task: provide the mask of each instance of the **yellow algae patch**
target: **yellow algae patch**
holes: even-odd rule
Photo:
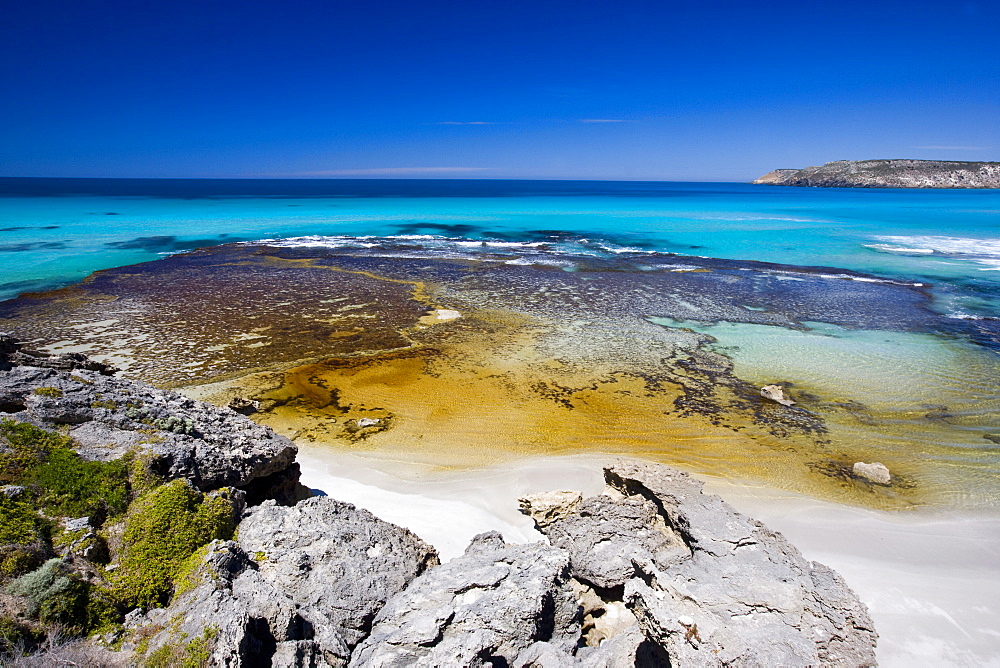
[[[689,391],[682,376],[673,381],[624,370],[611,359],[590,359],[588,365],[545,356],[545,350],[564,331],[514,314],[483,312],[464,316],[465,328],[407,350],[328,360],[200,388],[196,396],[223,404],[236,395],[257,399],[265,409],[253,418],[309,448],[340,448],[439,469],[489,466],[530,456],[584,452],[630,455],[649,459],[712,475],[762,480],[781,487],[846,502],[897,508],[921,502],[915,489],[875,490],[817,472],[815,464],[837,454],[822,434],[795,431],[766,422],[771,406],[758,406],[760,411],[740,410],[730,388],[717,386],[723,410],[706,414],[680,409]]]

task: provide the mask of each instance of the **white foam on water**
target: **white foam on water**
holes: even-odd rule
[[[990,271],[1000,270],[1000,239],[992,238],[979,238],[926,235],[904,236],[898,235],[875,236],[876,240],[888,243],[865,245],[876,251],[898,254],[939,256],[972,261],[986,266],[981,270]]]
[[[934,249],[918,248],[914,248],[902,246],[895,246],[888,244],[866,244],[865,247],[884,252],[906,255],[927,255],[935,253]]]

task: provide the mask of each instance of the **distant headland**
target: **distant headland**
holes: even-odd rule
[[[980,162],[901,159],[881,159],[858,161],[836,161],[800,169],[776,169],[753,181],[754,184],[812,187],[897,188],[1000,188],[1000,162]]]

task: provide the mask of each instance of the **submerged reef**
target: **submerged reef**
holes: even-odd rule
[[[678,256],[637,250],[602,255],[564,254],[540,240],[519,254],[461,256],[462,245],[417,239],[365,239],[363,248],[338,238],[332,247],[319,240],[221,246],[97,273],[79,285],[0,303],[0,324],[65,366],[85,353],[138,379],[222,406],[232,405],[300,445],[330,446],[437,467],[488,465],[528,455],[590,451],[641,457],[700,472],[758,481],[838,501],[893,509],[934,502],[961,487],[975,503],[997,498],[996,464],[983,431],[1000,411],[995,357],[947,348],[948,339],[981,341],[978,321],[949,319],[931,311],[928,286],[836,269]],[[779,348],[754,375],[741,366],[740,349],[757,343],[722,336],[727,326],[745,327],[748,336],[785,342],[773,332],[800,335],[786,360]],[[141,405],[114,414],[186,438],[199,429],[163,408]],[[882,461],[894,472],[891,485],[874,484],[853,471],[854,462]],[[37,395],[32,401],[57,407],[79,395],[80,385],[50,383],[63,397]],[[780,385],[789,405],[762,398],[760,387]],[[908,356],[906,346],[924,356],[931,338],[943,358]],[[853,366],[842,365],[830,351],[857,355]],[[93,396],[87,410],[100,412],[109,400]],[[991,386],[970,387],[970,369]],[[893,369],[882,368],[887,350],[894,355]],[[73,428],[83,440],[96,427]]]
[[[8,337],[0,361],[0,401],[11,410],[0,424],[1,519],[0,656],[28,665],[181,666],[382,666],[386,665],[557,666],[875,665],[876,634],[866,608],[837,573],[805,558],[782,537],[701,490],[701,484],[670,467],[624,459],[605,467],[606,493],[587,499],[573,492],[520,500],[548,541],[511,545],[496,531],[475,536],[465,554],[441,565],[436,550],[411,532],[330,496],[314,496],[297,484],[296,449],[289,441],[230,409],[217,408],[132,381],[83,369],[30,365],[53,361],[40,354],[27,355]],[[59,635],[79,638],[63,645],[52,640]],[[138,397],[149,410],[137,413]]]

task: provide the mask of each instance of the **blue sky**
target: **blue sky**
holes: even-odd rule
[[[581,178],[745,181],[773,168],[820,164],[829,160],[892,157],[1000,161],[1000,3],[992,1],[888,2],[648,2],[444,1],[213,2],[40,1],[7,3],[0,26],[0,176]]]

